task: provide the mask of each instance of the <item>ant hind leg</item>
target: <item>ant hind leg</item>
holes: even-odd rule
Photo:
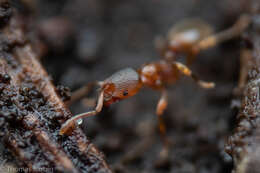
[[[176,68],[183,74],[192,78],[200,87],[208,89],[210,88],[214,88],[215,86],[214,82],[206,82],[202,80],[201,80],[194,74],[192,72],[188,67],[183,64],[179,62],[175,62],[172,64],[175,64]]]

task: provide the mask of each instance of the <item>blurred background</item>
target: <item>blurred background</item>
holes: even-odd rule
[[[136,96],[112,105],[97,116],[84,119],[83,130],[90,139],[105,155],[110,166],[115,172],[134,173],[230,173],[232,169],[232,158],[224,150],[224,145],[227,138],[232,132],[235,121],[236,109],[231,109],[232,93],[237,84],[239,73],[239,49],[241,45],[241,40],[237,38],[200,53],[191,68],[201,79],[216,82],[216,89],[206,90],[199,88],[190,78],[183,78],[169,88],[169,107],[163,116],[167,125],[167,135],[172,144],[170,149],[169,158],[162,161],[158,158],[162,145],[157,127],[157,118],[155,112],[160,93],[145,88]],[[185,19],[192,18],[200,18],[210,24],[216,33],[231,26],[247,6],[247,0],[223,0],[219,1],[211,0],[80,0],[22,0],[15,3],[17,7],[30,20],[32,37],[40,39],[34,39],[34,48],[45,67],[57,86],[61,87],[60,85],[68,87],[73,91],[91,81],[102,80],[119,70],[126,67],[138,68],[145,63],[159,60],[160,56],[155,48],[154,39],[159,36],[166,36],[170,28],[175,24]],[[70,110],[76,114],[93,109],[85,104],[89,101],[84,99],[71,105]],[[88,97],[95,97],[94,92]]]

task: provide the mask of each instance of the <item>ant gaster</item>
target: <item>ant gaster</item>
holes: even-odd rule
[[[189,65],[200,51],[214,46],[219,43],[237,36],[250,24],[250,17],[246,15],[242,15],[232,27],[219,33],[211,35],[211,29],[206,23],[200,22],[196,22],[191,25],[186,22],[176,26],[169,32],[167,41],[157,46],[163,58],[162,60],[144,65],[140,69],[136,70],[129,68],[124,69],[117,72],[110,77],[102,81],[94,83],[100,87],[97,105],[95,110],[76,115],[65,122],[62,126],[60,130],[61,135],[70,133],[76,126],[76,121],[82,118],[98,114],[102,110],[103,105],[107,106],[120,100],[133,96],[139,92],[141,88],[148,87],[161,92],[161,97],[157,105],[156,112],[159,118],[159,129],[161,134],[165,134],[165,126],[162,120],[161,116],[166,108],[168,103],[167,100],[167,91],[166,89],[167,85],[172,84],[178,80],[183,75],[190,77],[200,86],[203,88],[214,88],[214,82],[206,82],[201,80],[195,75],[192,72],[186,65],[176,61],[176,58],[179,53],[187,55],[187,64]],[[85,86],[83,93],[88,91]],[[79,92],[81,96],[83,91]]]

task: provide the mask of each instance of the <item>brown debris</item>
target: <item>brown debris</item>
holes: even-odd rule
[[[6,148],[7,147],[14,158],[18,160],[17,167],[21,165],[32,172],[39,172],[43,169],[55,172],[99,172],[106,173],[111,172],[106,163],[102,154],[90,142],[80,129],[75,130],[71,136],[60,136],[58,132],[62,123],[67,119],[72,116],[70,112],[60,97],[56,92],[56,90],[46,72],[38,61],[22,29],[20,20],[16,13],[1,29],[0,34],[0,133],[0,138]],[[0,19],[4,18],[6,19],[10,18],[9,7],[8,1],[0,1]]]

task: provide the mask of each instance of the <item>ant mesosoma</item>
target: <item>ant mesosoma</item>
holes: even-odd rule
[[[159,120],[159,128],[161,135],[165,136],[165,126],[161,116],[166,108],[168,103],[167,100],[167,85],[172,84],[176,81],[183,75],[190,77],[200,86],[203,88],[212,88],[216,85],[212,82],[206,82],[201,80],[185,65],[175,60],[178,54],[187,54],[187,65],[191,64],[195,56],[202,50],[204,50],[214,46],[221,42],[235,37],[240,35],[250,23],[250,17],[246,15],[242,15],[232,27],[219,33],[211,35],[212,31],[211,27],[205,23],[199,20],[195,20],[188,22],[187,21],[173,27],[168,34],[168,40],[158,46],[157,46],[163,58],[162,60],[143,65],[142,67],[137,70],[131,68],[127,68],[119,71],[103,81],[91,83],[75,92],[75,96],[71,101],[75,100],[85,94],[89,91],[89,86],[98,85],[100,89],[96,107],[95,110],[80,114],[70,118],[63,124],[60,130],[61,135],[70,133],[77,125],[77,120],[98,114],[102,110],[103,105],[108,106],[111,104],[126,98],[133,96],[139,92],[141,88],[148,87],[161,92],[161,97],[158,102],[156,110]]]

